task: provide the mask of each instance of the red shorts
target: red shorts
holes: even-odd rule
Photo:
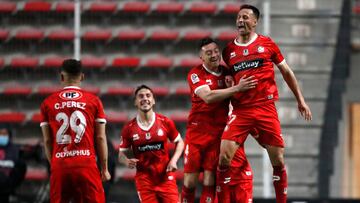
[[[233,185],[224,184],[224,183],[217,184],[216,191],[217,198],[219,203],[252,203],[252,191],[253,185],[252,180],[245,180],[241,182],[237,182],[237,184]]]
[[[148,175],[138,174],[135,178],[135,183],[137,190],[138,195],[141,203],[177,203],[179,202],[179,196],[178,189],[176,183],[176,178],[174,173],[170,172],[168,173],[167,174],[167,179],[156,184],[154,184],[153,180],[155,178]]]
[[[266,104],[243,108],[234,109],[224,130],[222,137],[222,139],[235,141],[240,144],[244,143],[249,133],[251,133],[255,127],[259,134],[253,137],[262,145],[268,145],[281,147],[285,147],[284,141],[281,134],[281,129],[275,104],[273,103],[266,103]]]
[[[66,168],[54,170],[51,171],[50,184],[50,202],[55,203],[59,203],[70,202],[71,199],[73,202],[88,203],[101,203],[105,202],[105,197],[99,170],[95,168]]]
[[[197,144],[193,144],[189,143],[185,140],[184,161],[184,172],[187,173],[192,173],[199,172],[203,170],[213,171],[215,172],[219,161],[220,145],[220,140],[216,142],[213,144],[205,143],[201,145]]]

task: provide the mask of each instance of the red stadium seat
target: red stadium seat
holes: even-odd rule
[[[209,2],[193,2],[190,7],[189,10],[191,13],[199,13],[203,14],[204,13],[209,14],[213,14],[215,13],[217,9],[217,5],[215,3]]]
[[[58,12],[74,12],[75,5],[74,7],[74,2],[68,1],[63,1],[61,2],[57,2],[55,7],[55,11]]]
[[[117,7],[117,3],[115,2],[99,1],[95,1],[97,2],[92,2],[89,8],[90,11],[93,12],[109,12],[111,13],[115,11]]]
[[[4,67],[5,61],[3,58],[0,58],[0,68]]]
[[[26,174],[25,173],[25,178],[26,180],[39,181],[48,180],[48,173],[46,169],[45,168],[41,168],[35,169],[37,168],[30,168],[32,167],[28,168]]]
[[[192,58],[184,58],[180,60],[180,64],[179,65],[180,67],[191,68],[196,66],[202,64],[202,60],[198,57],[194,57]]]
[[[0,40],[3,41],[7,39],[9,35],[9,31],[4,29],[0,29]]]
[[[30,28],[32,29],[23,29],[17,30],[17,31],[14,37],[17,39],[24,40],[41,40],[44,36],[44,32],[42,30],[34,29]]]
[[[162,2],[158,3],[155,9],[156,12],[161,13],[181,13],[183,11],[184,7],[183,3],[173,2]]]
[[[170,115],[170,119],[171,119],[175,122],[187,122],[188,114],[188,112],[175,112],[177,113],[172,113],[174,114]]]
[[[153,93],[154,91],[155,96],[166,96],[168,95],[170,91],[169,88],[165,87],[154,87],[153,89],[152,87]]]
[[[41,117],[40,113],[38,112],[34,113],[33,113],[31,117],[31,122],[36,123],[40,123]]]
[[[126,123],[124,122],[128,121],[128,115],[126,113],[122,112],[116,112],[110,111],[112,112],[106,112],[105,115],[106,113],[106,118],[107,122],[112,123]]]
[[[143,30],[133,29],[135,30],[123,30],[119,31],[117,38],[120,40],[141,40],[145,38],[145,31]]]
[[[51,3],[44,1],[29,1],[27,2],[26,2],[23,9],[24,11],[33,12],[47,12],[51,10]]]
[[[43,64],[44,67],[55,68],[61,67],[61,66],[63,62],[66,58],[64,57],[54,56],[50,56],[52,57],[48,57],[44,59],[44,63]]]
[[[82,57],[81,62],[82,62],[82,66],[85,68],[102,68],[106,66],[106,60],[105,58],[89,56],[84,56],[86,57]]]
[[[62,87],[60,86],[42,86],[38,88],[37,94],[42,95],[48,95],[53,93],[62,89]]]
[[[75,35],[73,30],[65,29],[56,29],[58,30],[53,30],[48,34],[47,38],[53,40],[63,40],[70,41],[74,39]]]
[[[358,14],[360,14],[360,3],[357,4],[359,5],[354,5],[353,8],[353,13]]]
[[[238,34],[236,30],[230,30],[228,31],[223,31],[219,33],[216,37],[216,39],[224,41],[228,41],[233,40],[237,37]]]
[[[25,95],[30,95],[32,91],[31,87],[25,86],[14,86],[10,87],[5,87],[3,91],[3,94],[6,95],[22,95],[27,96]]]
[[[166,69],[170,68],[173,64],[173,60],[170,58],[168,58],[160,56],[160,57],[151,58],[147,59],[146,64],[145,62],[145,67],[154,68],[159,68]]]
[[[112,67],[138,67],[140,64],[140,58],[136,57],[118,57],[113,59]]]
[[[198,30],[189,30],[191,31],[187,31],[183,37],[184,40],[199,40],[206,37],[210,37],[211,36],[211,32],[210,31]]]
[[[108,95],[119,96],[130,96],[132,95],[134,90],[132,89],[134,88],[128,87],[109,87],[107,90],[106,94]]]
[[[4,112],[6,113],[2,112],[4,113],[0,113],[0,123],[21,123],[25,121],[26,115],[24,113],[18,112]]]
[[[39,66],[39,60],[38,58],[30,57],[15,57],[11,59],[10,66],[16,68],[26,67],[31,68],[35,68]]]
[[[92,30],[90,31],[86,31],[83,36],[84,39],[90,41],[104,40],[104,41],[108,40],[112,37],[112,33],[111,30]]]
[[[230,14],[237,14],[240,8],[241,4],[242,3],[229,3],[225,4],[225,5],[222,10],[223,13]]]
[[[170,30],[156,30],[151,33],[150,38],[152,40],[176,40],[178,38],[179,34],[179,32],[178,31]]]
[[[150,9],[150,4],[146,2],[142,2],[138,1],[140,2],[126,2],[123,6],[122,11],[125,12],[130,12],[141,13],[145,13],[149,11]]]
[[[84,86],[83,89],[88,92],[96,95],[100,93],[100,88],[92,86]]]
[[[176,95],[182,96],[186,96],[190,95],[190,91],[189,87],[178,87],[177,89],[176,87],[175,94]]]
[[[17,7],[15,2],[7,1],[2,1],[0,4],[0,13],[10,13],[16,10],[16,6]]]

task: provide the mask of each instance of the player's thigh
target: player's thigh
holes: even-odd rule
[[[220,146],[220,142],[221,142],[220,140],[210,145],[205,147],[202,157],[203,157],[202,164],[202,168],[207,171],[215,173],[216,171],[219,160]]]
[[[74,186],[80,190],[75,196],[74,194],[74,199],[76,199],[76,202],[97,203],[101,203],[105,202],[105,196],[99,171],[98,169],[94,167],[95,168],[83,168],[77,169],[78,174],[74,180]]]
[[[158,201],[156,192],[152,190],[146,189],[138,189],[137,192],[139,199],[141,203],[157,203],[160,201]]]
[[[184,173],[184,185],[188,188],[192,188],[196,187],[197,182],[198,184],[199,172],[195,172],[193,173]]]
[[[169,179],[165,181],[159,187],[157,191],[158,198],[160,201],[158,202],[165,203],[178,203],[179,201],[179,195],[178,190],[175,179]]]
[[[222,141],[221,139],[220,152],[220,156],[219,161],[220,165],[223,164],[224,161],[231,161],[235,154],[239,146],[237,142],[230,140],[223,139]]]
[[[242,144],[244,143],[247,137],[250,132],[254,127],[254,119],[249,119],[245,116],[241,114],[232,114],[229,119],[226,126],[225,127],[221,137],[222,140],[229,140]]]
[[[196,145],[189,143],[185,143],[184,156],[184,172],[187,173],[196,173],[200,172],[201,164],[202,157],[201,152],[202,149],[197,145]]]
[[[58,203],[69,202],[72,196],[72,192],[71,188],[72,184],[71,179],[67,173],[64,173],[64,171],[60,169],[56,170],[51,171],[50,181],[50,202]]]
[[[231,201],[233,203],[252,203],[253,195],[252,196],[253,190],[253,184],[251,180],[243,182],[237,184],[232,190]]]

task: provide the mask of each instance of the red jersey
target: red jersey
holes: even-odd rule
[[[220,72],[216,73],[208,69],[203,65],[198,65],[189,72],[187,77],[188,83],[190,87],[192,107],[188,118],[186,140],[187,138],[187,143],[194,143],[194,144],[207,142],[214,139],[220,139],[223,130],[226,124],[229,107],[229,100],[225,100],[213,103],[207,104],[196,94],[198,90],[208,85],[211,90],[221,89],[226,88],[225,81],[225,67],[219,66]],[[207,136],[201,136],[201,134],[211,134],[213,135],[212,139]]]
[[[275,75],[273,63],[277,65],[283,62],[284,58],[276,44],[268,37],[260,35],[257,35],[246,44],[240,44],[235,40],[229,43],[223,51],[223,59],[230,69],[231,72],[235,79],[235,82],[238,83],[241,77],[245,75],[250,76],[254,76],[258,81],[256,88],[243,92],[236,93],[232,98],[232,104],[234,108],[242,106],[249,106],[270,101],[274,101],[278,99],[278,92],[275,79]]]
[[[96,156],[94,146],[95,122],[106,123],[103,105],[98,97],[79,88],[80,87],[70,86],[52,94],[45,99],[41,105],[41,121],[40,126],[49,125],[52,138],[52,144],[53,148],[52,152],[51,169],[78,167],[96,167]]]
[[[168,140],[175,143],[181,137],[175,126],[174,122],[162,115],[154,113],[153,116],[152,123],[147,128],[140,123],[139,117],[134,118],[123,127],[121,134],[120,150],[123,151],[127,150],[131,148],[136,159],[138,159],[137,166],[137,175],[145,174],[154,178],[154,181],[161,181],[166,175],[166,168],[170,159],[168,149]]]

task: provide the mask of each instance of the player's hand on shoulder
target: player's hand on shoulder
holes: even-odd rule
[[[126,164],[128,168],[132,169],[136,167],[137,163],[139,160],[134,158],[130,158],[132,159],[127,159],[127,163]]]
[[[111,178],[111,176],[108,170],[105,170],[101,172],[101,177],[102,181],[109,181]]]
[[[167,166],[166,172],[172,172],[177,170],[177,166],[176,162],[172,161],[170,161]]]
[[[298,102],[298,109],[302,117],[304,117],[305,120],[308,121],[312,120],[312,114],[310,109],[308,105],[304,102],[300,102],[299,104]]]
[[[249,76],[248,78],[245,74],[244,76],[240,78],[238,85],[237,83],[238,91],[244,91],[255,88],[258,82],[258,80],[253,76]]]

